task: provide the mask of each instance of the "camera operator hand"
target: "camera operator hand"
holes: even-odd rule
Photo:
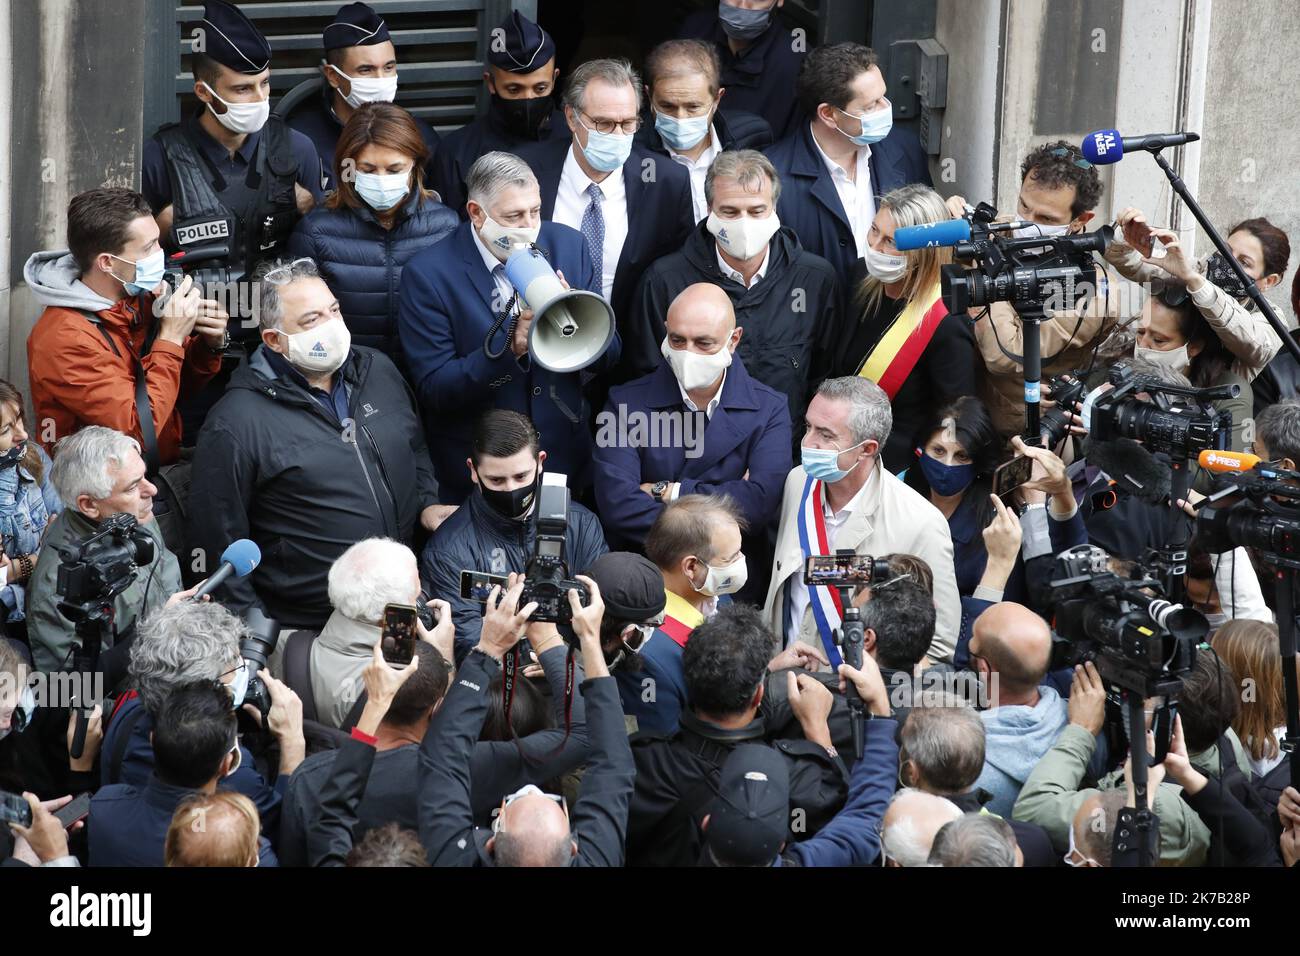
[[[263,668],[258,673],[271,697],[272,705],[268,715],[269,728],[279,741],[281,753],[280,774],[291,775],[306,756],[301,699],[294,691]]]
[[[530,309],[521,312],[516,324],[511,345],[512,352],[517,358],[521,358],[528,353],[529,332],[534,318],[534,311]],[[557,270],[556,275],[564,289],[571,289],[561,271]]]
[[[379,725],[389,709],[399,689],[416,671],[419,665],[419,654],[414,655],[411,661],[403,668],[399,669],[385,660],[382,653],[382,637],[374,644],[372,659],[361,672],[367,696],[366,704],[356,725],[356,729],[372,737],[376,735]]]
[[[200,336],[211,351],[219,351],[224,343],[230,317],[219,301],[210,299],[201,299],[199,305],[198,315],[193,329],[193,333]]]
[[[772,672],[794,668],[801,668],[813,672],[820,670],[821,665],[829,666],[829,660],[822,649],[800,641],[796,641],[774,656],[767,666],[768,670]]]
[[[37,866],[69,855],[67,833],[61,823],[53,814],[71,801],[74,797],[67,795],[53,800],[41,801],[32,793],[25,791],[22,795],[32,810],[32,827],[23,827],[16,823],[9,824],[16,837],[13,856],[31,865]],[[75,831],[85,826],[81,820],[70,828]]]
[[[537,602],[531,602],[522,608],[516,608],[524,585],[523,574],[510,573],[507,580],[507,588],[503,594],[500,586],[494,586],[489,595],[482,621],[480,636],[476,649],[498,661],[519,642],[529,618],[537,610]]]
[[[951,218],[955,219],[962,218],[965,214],[965,209],[967,202],[965,198],[959,195],[954,195],[947,198],[944,202],[945,206],[949,213]]]
[[[1094,665],[1090,660],[1081,665],[1075,666],[1068,706],[1068,722],[1079,726],[1095,736],[1102,730],[1105,719],[1106,694],[1104,685]]]
[[[198,320],[203,300],[201,290],[189,275],[183,278],[175,292],[162,304],[158,338],[182,347],[186,338],[192,333]]]
[[[88,719],[88,723],[81,757],[78,759],[70,757],[76,728],[78,711],[74,709],[70,712],[66,738],[70,768],[73,772],[91,772],[103,741],[102,705],[96,704]]]
[[[833,696],[830,690],[818,680],[808,675],[788,671],[787,676],[789,701],[793,712],[802,727],[806,739],[829,750],[833,748],[827,720],[832,708]]]
[[[577,590],[570,590],[567,595],[572,614],[572,626],[580,641],[583,655],[584,671],[588,679],[610,676],[600,641],[600,632],[604,611],[604,603],[598,584],[588,576],[575,574],[575,579],[587,588],[590,598],[586,606],[582,605]]]
[[[840,688],[842,692],[847,690],[848,680],[852,682],[869,713],[882,717],[891,717],[891,712],[886,685],[875,659],[867,654],[863,654],[862,669],[857,669],[846,663],[842,663],[839,668]]]
[[[434,599],[427,602],[428,606],[435,612],[436,624],[432,631],[426,629],[417,616],[417,633],[419,638],[435,648],[449,665],[454,665],[454,646],[455,628],[451,609],[449,603],[440,599]]]
[[[1063,460],[1049,449],[1026,445],[1019,435],[1012,438],[1012,444],[1016,451],[1032,460],[1031,480],[1020,487],[1023,493],[1035,492],[1049,496],[1064,505],[1068,502],[1069,507],[1056,507],[1057,512],[1068,512],[1074,505],[1072,486]]]
[[[1200,792],[1208,783],[1207,778],[1190,763],[1185,743],[1181,721],[1181,715],[1176,715],[1168,752],[1163,763],[1164,770],[1171,781],[1181,786],[1186,793],[1194,795]]]

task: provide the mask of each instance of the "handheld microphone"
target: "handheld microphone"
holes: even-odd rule
[[[217,588],[230,576],[244,577],[253,571],[261,561],[260,548],[249,539],[240,539],[231,543],[222,554],[220,567],[202,583],[190,600],[197,601]]]
[[[1200,467],[1214,473],[1238,473],[1250,470],[1265,460],[1256,455],[1211,449],[1207,449],[1200,452],[1198,458],[1198,463]]]
[[[1186,132],[1147,135],[1132,137],[1124,137],[1116,129],[1103,129],[1088,134],[1081,143],[1081,150],[1085,158],[1095,165],[1104,165],[1120,161],[1126,152],[1146,151],[1155,152],[1167,147],[1179,146],[1200,140],[1199,134]]]
[[[894,246],[901,252],[930,247],[945,247],[969,240],[971,235],[970,223],[964,217],[897,229],[894,234]]]

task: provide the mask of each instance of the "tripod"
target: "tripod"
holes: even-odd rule
[[[842,657],[845,663],[856,669],[861,669],[863,663],[864,641],[864,629],[859,608],[852,603],[853,588],[841,586],[837,588],[845,611],[837,635],[840,639]],[[849,708],[855,759],[862,760],[865,744],[865,705],[852,681],[848,681],[845,697]]]
[[[73,698],[69,705],[76,715],[74,735],[69,754],[75,760],[82,756],[91,713],[98,702],[86,699],[84,684],[85,676],[99,670],[99,661],[104,635],[112,610],[111,605],[83,617],[76,621],[74,628],[78,641],[72,652],[70,662],[71,671],[78,679],[73,682]]]
[[[1296,624],[1294,614],[1294,589],[1297,569],[1300,563],[1277,555],[1265,554],[1262,559],[1275,569],[1278,633],[1286,707],[1287,738],[1281,742],[1281,750],[1289,756],[1291,786],[1300,789],[1300,766],[1295,757],[1296,742],[1300,740],[1300,692],[1297,685],[1296,660]]]

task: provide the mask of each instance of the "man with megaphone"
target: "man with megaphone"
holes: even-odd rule
[[[574,228],[541,220],[541,197],[537,179],[529,165],[511,153],[491,152],[481,157],[470,170],[466,181],[469,219],[448,237],[415,256],[403,271],[398,318],[399,332],[415,389],[425,413],[428,442],[443,502],[461,503],[472,489],[463,465],[469,456],[473,421],[488,408],[507,408],[527,415],[545,437],[554,469],[567,474],[576,497],[591,484],[591,410],[584,394],[584,376],[610,370],[622,350],[612,311],[600,294],[586,238]]]

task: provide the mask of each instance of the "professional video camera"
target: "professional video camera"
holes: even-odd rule
[[[1248,471],[1221,476],[1222,485],[1201,502],[1197,518],[1197,535],[1203,549],[1210,554],[1228,552],[1237,546],[1259,551],[1262,561],[1281,567],[1300,568],[1300,472],[1284,469],[1268,463],[1262,463]]]
[[[1183,675],[1189,673],[1195,664],[1196,648],[1208,634],[1208,622],[1199,612],[1164,600],[1162,581],[1135,570],[1132,577],[1124,578],[1110,570],[1106,553],[1093,545],[1081,545],[1058,554],[1051,584],[1056,635],[1049,669],[1067,668],[1091,659],[1104,682],[1145,698],[1159,695],[1176,696]]]
[[[1197,456],[1201,450],[1228,448],[1233,423],[1230,411],[1218,411],[1211,402],[1238,396],[1241,387],[1235,385],[1195,388],[1167,384],[1153,377],[1135,374],[1124,362],[1110,368],[1108,379],[1114,388],[1097,396],[1092,405],[1086,426],[1092,438],[1101,441],[1128,438],[1141,442],[1150,452],[1167,454],[1174,462],[1182,462]],[[1139,392],[1151,395],[1151,402],[1137,399]]]
[[[139,526],[134,516],[122,512],[103,521],[97,531],[74,545],[58,548],[61,562],[57,570],[56,593],[61,597],[57,607],[63,615],[75,623],[86,621],[107,621],[111,616],[113,599],[129,587],[140,567],[149,565],[154,559],[154,541],[151,535]]]

